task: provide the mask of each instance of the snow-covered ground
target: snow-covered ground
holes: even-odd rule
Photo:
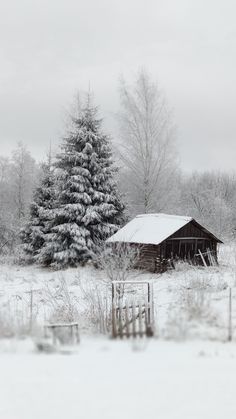
[[[45,270],[35,267],[21,267],[0,265],[0,418],[7,419],[49,419],[134,418],[148,418],[215,419],[225,417],[232,419],[236,417],[235,389],[236,385],[236,330],[236,269],[235,246],[221,246],[220,267],[201,268],[179,265],[176,270],[160,275],[145,273],[138,275],[138,279],[148,279],[153,283],[156,327],[156,337],[150,340],[110,341],[109,307],[111,296],[111,285],[104,272],[88,267],[57,272]],[[37,353],[35,342],[42,337],[44,323],[58,315],[69,315],[61,311],[64,306],[72,310],[80,325],[81,344],[76,347],[49,354]],[[228,318],[229,286],[232,287],[233,341],[228,343]]]
[[[110,329],[109,318],[109,309],[111,301],[111,282],[103,271],[88,267],[58,271],[53,271],[34,267],[21,267],[5,265],[0,265],[0,335],[28,334],[29,329],[33,327],[35,333],[42,333],[42,326],[49,320],[68,320],[68,311],[78,321],[82,335],[98,333],[109,333]],[[178,339],[188,338],[226,340],[228,332],[228,320],[229,286],[232,286],[232,296],[233,326],[236,325],[236,278],[235,247],[223,246],[221,250],[219,267],[197,268],[184,264],[177,266],[177,270],[169,271],[162,275],[146,273],[139,274],[135,270],[130,279],[149,280],[153,283],[156,333],[159,338]]]
[[[235,389],[236,385],[236,343],[202,342],[197,341],[184,343],[167,342],[154,339],[134,343],[126,342],[117,342],[99,339],[83,340],[76,354],[68,356],[56,354],[52,355],[39,355],[32,353],[33,348],[26,342],[18,345],[17,352],[13,355],[8,351],[0,357],[0,393],[1,397],[0,410],[0,417],[4,419],[116,419],[158,419],[220,419],[225,418],[232,419],[236,417]]]

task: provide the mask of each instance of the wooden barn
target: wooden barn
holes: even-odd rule
[[[156,214],[145,214],[137,216],[107,240],[108,243],[127,243],[139,249],[138,263],[137,267],[154,272],[164,272],[168,267],[174,267],[176,260],[185,260],[192,264],[207,266],[217,264],[217,244],[222,242],[210,232],[191,217],[179,216],[158,213]]]

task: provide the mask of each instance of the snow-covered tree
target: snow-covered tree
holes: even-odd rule
[[[53,225],[46,244],[43,250],[43,260],[45,264],[51,264],[55,266],[72,266],[84,263],[93,257],[98,245],[117,230],[123,219],[123,212],[124,208],[119,195],[115,179],[116,169],[113,164],[111,149],[109,139],[101,130],[101,121],[97,116],[97,110],[92,105],[89,95],[86,104],[79,107],[77,115],[71,118],[72,122],[71,127],[61,146],[61,152],[57,157],[55,165],[59,180],[59,189],[57,206],[53,211]]]
[[[40,261],[40,254],[44,246],[46,234],[49,233],[52,220],[52,209],[55,204],[55,200],[56,196],[55,191],[55,182],[51,162],[51,156],[50,154],[47,163],[42,164],[42,177],[40,185],[35,189],[33,201],[30,206],[30,218],[27,224],[21,231],[21,239],[24,244],[24,249],[29,258],[30,261]]]

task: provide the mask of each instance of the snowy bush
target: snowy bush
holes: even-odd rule
[[[197,269],[192,275],[191,271],[184,276],[185,280],[184,285],[186,289],[193,290],[207,290],[210,292],[214,292],[221,291],[227,288],[227,282],[226,282],[221,272],[220,274],[216,273],[212,274],[211,272],[206,272],[208,271],[201,272],[201,276],[198,271]]]
[[[210,298],[209,293],[205,292],[205,290],[203,289],[198,288],[198,289],[189,290],[185,289],[183,289],[181,295],[182,307],[184,311],[187,315],[189,320],[198,319],[198,320],[203,318],[207,316],[209,313],[210,307],[209,309]]]
[[[139,249],[133,247],[128,244],[124,243],[116,243],[112,245],[101,246],[99,251],[95,259],[95,263],[99,268],[103,269],[107,277],[112,281],[125,281],[132,278],[134,275],[136,278],[139,272],[137,269],[134,271],[136,265],[139,257]]]
[[[78,300],[74,294],[70,291],[67,283],[62,273],[58,278],[56,286],[54,285],[53,287],[47,284],[44,290],[44,301],[49,305],[49,310],[47,318],[49,322],[53,323],[60,322],[71,322],[78,321],[79,316],[78,307]]]
[[[111,293],[109,288],[106,283],[100,283],[92,285],[82,281],[80,281],[79,286],[80,294],[82,295],[83,303],[83,309],[81,313],[80,322],[81,327],[88,330],[98,333],[105,334],[109,333],[111,329],[111,306],[110,302],[111,298]]]
[[[188,321],[186,315],[186,313],[184,313],[177,309],[172,309],[169,314],[165,329],[162,333],[164,338],[169,339],[177,340],[182,340],[186,339],[188,332],[189,324],[188,326]]]
[[[37,336],[40,332],[40,327],[37,322],[36,318],[37,314],[30,311],[30,306],[24,303],[19,305],[11,299],[7,301],[0,308],[0,338],[9,337],[16,337],[21,338],[27,336]]]
[[[190,265],[190,264],[184,261],[178,260],[180,261],[175,262],[175,271],[178,272],[184,272],[195,271],[196,269],[200,269],[200,266],[196,267],[194,265]]]

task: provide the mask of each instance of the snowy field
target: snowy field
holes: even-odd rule
[[[160,275],[132,272],[131,278],[148,279],[153,283],[154,293],[156,336],[151,340],[121,341],[110,341],[110,323],[109,310],[111,298],[111,286],[105,272],[89,267],[56,272],[34,267],[19,267],[0,264],[0,392],[1,396],[0,419],[47,419],[136,418],[182,418],[236,418],[235,392],[236,382],[236,256],[235,246],[222,246],[220,253],[220,267],[196,268],[181,264],[176,270]],[[47,321],[68,319],[69,314],[78,321],[80,326],[81,344],[72,348],[49,354],[37,352],[35,343],[43,336],[43,326]],[[233,341],[228,343],[228,318],[229,286],[232,287]]]
[[[122,418],[137,419],[190,419],[221,419],[225,417],[231,419],[236,417],[235,389],[236,385],[236,343],[201,342],[197,341],[184,343],[167,342],[155,340],[132,343],[95,339],[83,341],[75,355],[40,355],[32,353],[33,347],[27,342],[15,344],[7,348],[7,352],[0,357],[0,392],[1,396],[0,417],[6,419],[96,419],[118,419]],[[13,355],[9,353],[9,349],[18,351]]]
[[[6,265],[0,265],[0,337],[7,337],[17,336],[21,338],[30,334],[34,336],[41,336],[44,323],[55,321],[78,321],[81,335],[109,335],[111,330],[110,321],[111,283],[106,272],[89,267],[59,271],[48,270],[33,266],[24,267]],[[150,280],[153,285],[154,293],[154,304],[156,336],[162,339],[182,340],[187,338],[210,339],[225,341],[228,335],[228,320],[229,286],[232,287],[232,300],[233,324],[236,328],[236,246],[222,246],[220,253],[220,265],[216,267],[203,268],[180,264],[173,270],[160,275],[133,271],[127,279]]]

